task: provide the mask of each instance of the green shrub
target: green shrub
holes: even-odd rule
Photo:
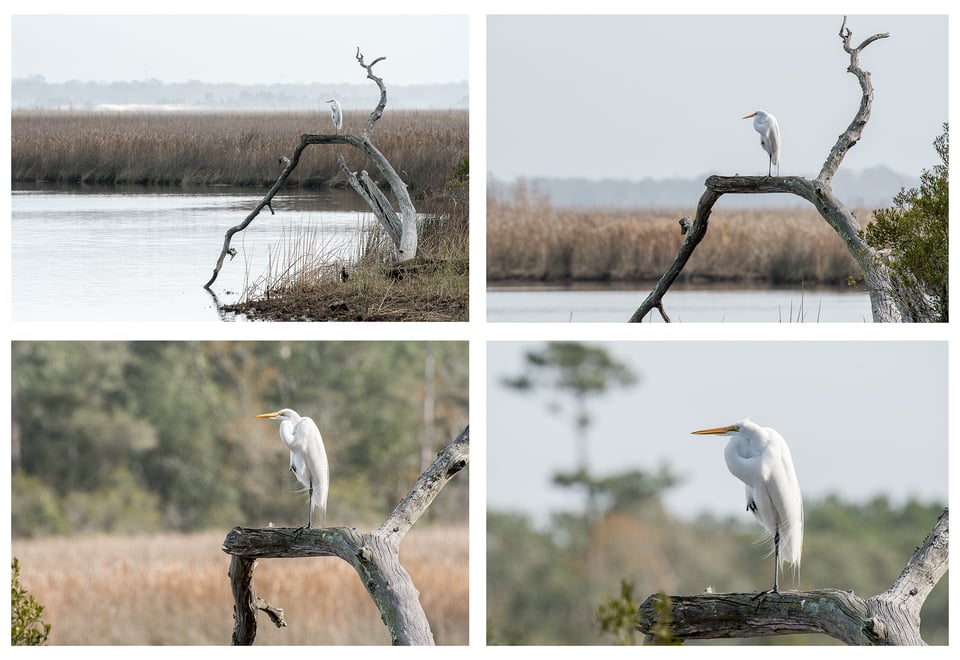
[[[900,301],[905,320],[947,322],[948,318],[948,124],[944,124],[944,131],[933,143],[942,163],[922,172],[920,188],[904,189],[894,197],[894,207],[875,211],[876,221],[868,225],[865,231],[865,239],[874,249],[882,250],[889,260],[895,295]]]
[[[13,646],[37,646],[46,644],[50,629],[50,624],[44,623],[41,618],[44,608],[21,586],[19,581],[20,569],[18,558],[14,557],[12,565],[11,642]]]

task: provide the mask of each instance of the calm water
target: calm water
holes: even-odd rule
[[[869,298],[866,293],[828,290],[802,291],[798,289],[750,290],[709,289],[704,290],[670,290],[664,298],[664,307],[673,322],[872,322]],[[491,322],[626,322],[647,296],[651,288],[632,290],[577,290],[545,289],[489,289],[487,293],[487,320]],[[654,311],[644,321],[662,322],[659,312]]]
[[[221,250],[226,229],[239,224],[262,198],[262,193],[237,192],[217,194],[138,193],[134,194],[14,191],[12,197],[12,312],[14,321],[139,320],[166,321],[219,320],[215,299],[204,289]],[[374,222],[371,214],[363,212],[353,192],[332,191],[321,193],[282,193],[273,201],[274,216],[265,208],[245,230],[234,235],[231,245],[239,252],[233,261],[228,256],[212,289],[221,304],[236,302],[249,280],[258,280],[267,270],[270,251],[294,244],[298,235],[311,234],[313,244],[345,257],[356,253],[356,246],[363,234],[362,225]]]

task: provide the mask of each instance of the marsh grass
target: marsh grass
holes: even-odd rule
[[[290,156],[302,133],[330,133],[328,111],[319,109],[315,112],[285,113],[137,113],[13,110],[11,128],[12,179],[14,183],[44,182],[113,185],[125,184],[179,186],[221,185],[267,187],[273,184],[280,172],[279,157]],[[374,142],[408,183],[412,194],[417,197],[443,190],[458,163],[468,152],[468,113],[464,111],[390,111],[389,106],[374,130]],[[338,149],[317,145],[306,149],[296,170],[290,175],[286,186],[308,188],[345,185],[336,160]],[[351,169],[377,171],[367,159],[352,148],[343,152]],[[369,113],[357,111],[345,114],[344,129],[358,134]]]
[[[49,643],[55,645],[84,644],[199,644],[228,645],[232,629],[232,598],[227,573],[230,558],[220,550],[225,533],[207,532],[185,535],[52,537],[34,540],[13,540],[12,551],[21,560],[23,585],[45,606],[44,619],[52,625]],[[263,615],[259,619],[257,644],[390,644],[390,639],[377,610],[352,567],[337,558],[261,559],[253,577],[257,594],[284,611],[288,627],[277,630]],[[468,640],[468,530],[464,527],[415,527],[403,542],[401,560],[421,593],[421,600],[438,644],[466,644]]]
[[[430,196],[422,207],[427,212],[419,223],[420,255],[413,265],[399,271],[388,266],[393,260],[393,245],[379,224],[361,228],[355,254],[347,260],[329,244],[319,240],[315,230],[301,226],[283,238],[270,255],[266,272],[250,282],[237,304],[224,306],[225,311],[242,313],[259,320],[312,321],[467,321],[469,309],[469,280],[468,275],[469,225],[466,187],[448,186],[446,193]],[[345,282],[340,276],[343,269],[348,274]]]
[[[694,217],[695,209],[629,211],[597,209],[556,209],[543,199],[532,199],[521,191],[509,203],[487,197],[487,279],[491,282],[513,280],[562,281],[656,281],[673,261],[684,238],[677,223],[682,216]],[[814,210],[789,209],[715,210],[711,216],[709,232],[686,265],[680,282],[743,282],[769,284],[843,285],[860,274],[859,268],[839,237]],[[870,215],[860,214],[862,227]]]
[[[283,228],[278,243],[268,250],[266,270],[251,281],[249,259],[245,276],[245,286],[240,301],[247,302],[272,293],[306,288],[317,285],[323,280],[338,281],[342,269],[347,267],[349,260],[340,256],[342,251],[340,246],[335,244],[333,234],[324,235],[318,226],[301,224]],[[370,233],[362,226],[359,235],[363,236]],[[362,244],[356,247],[358,255],[363,252]]]

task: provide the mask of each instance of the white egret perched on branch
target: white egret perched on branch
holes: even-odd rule
[[[290,450],[290,471],[294,473],[298,480],[309,492],[307,529],[312,527],[312,517],[314,508],[320,509],[321,521],[325,516],[329,484],[329,468],[322,438],[317,426],[310,417],[302,417],[293,409],[282,409],[276,412],[260,414],[257,418],[276,419],[280,421],[279,431],[282,443]]]
[[[729,471],[746,484],[746,509],[754,513],[759,523],[774,537],[775,574],[772,592],[779,593],[779,571],[781,563],[791,563],[795,572],[799,570],[803,537],[803,519],[802,496],[789,449],[779,432],[746,419],[733,425],[694,431],[696,435],[724,435],[730,438],[725,448],[724,455]]]
[[[768,169],[768,176],[771,176],[772,166],[776,165],[778,169],[778,177],[780,174],[780,159],[781,139],[779,125],[775,117],[771,114],[761,110],[758,110],[753,113],[743,117],[743,119],[754,118],[753,125],[755,129],[761,135],[761,146],[769,156]]]
[[[338,134],[342,126],[342,111],[340,103],[335,99],[331,98],[324,102],[331,104],[330,109],[331,117]]]

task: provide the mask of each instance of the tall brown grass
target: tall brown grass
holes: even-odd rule
[[[559,209],[521,193],[508,203],[487,197],[487,277],[490,282],[509,280],[650,281],[658,279],[673,261],[684,238],[680,231],[679,218],[695,216],[695,208],[651,211]],[[814,210],[714,210],[708,232],[685,267],[680,281],[741,281],[772,284],[843,284],[861,272],[839,237]],[[860,214],[862,226],[870,218]]]
[[[274,184],[281,170],[278,158],[290,155],[301,134],[332,132],[326,108],[316,112],[290,113],[121,113],[20,110],[12,112],[12,176],[14,183],[43,182],[99,184],[174,185],[227,185],[265,187]],[[468,154],[468,113],[464,111],[392,111],[388,108],[374,129],[374,142],[418,196],[443,189],[457,164]],[[376,171],[370,162],[351,147],[317,145],[309,147],[286,184],[293,187],[313,187],[343,184],[343,177],[335,160],[342,151],[351,169]],[[359,133],[366,121],[368,112],[347,112],[342,130]]]
[[[12,541],[13,554],[21,559],[21,583],[45,608],[43,619],[52,626],[48,644],[126,644],[149,645],[190,644],[229,645],[232,628],[232,597],[228,578],[229,556],[220,550],[225,533],[204,533],[185,535],[57,537]],[[254,588],[271,605],[283,608],[288,627],[276,629],[264,615],[258,618],[257,644],[390,644],[390,638],[376,608],[353,569],[338,558],[261,559],[254,574]],[[401,547],[401,560],[421,594],[421,601],[438,644],[467,644],[468,636],[468,532],[465,526],[413,528]]]

